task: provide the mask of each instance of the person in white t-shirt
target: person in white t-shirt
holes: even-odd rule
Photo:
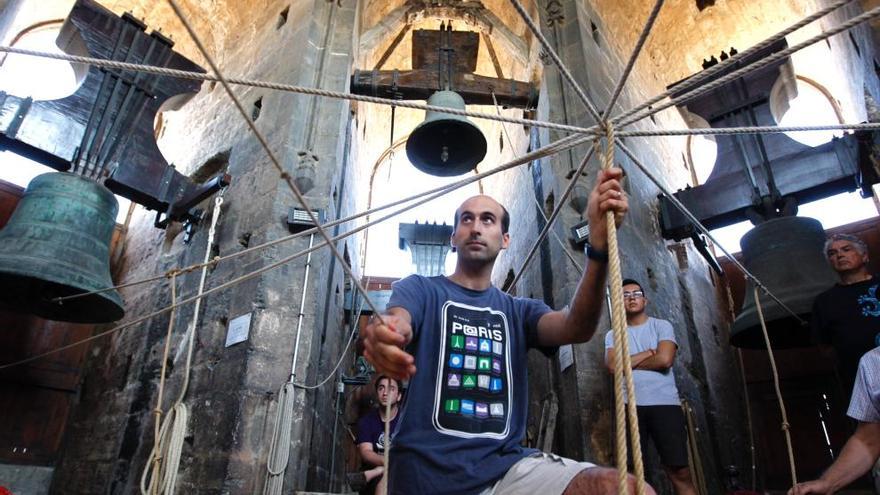
[[[648,442],[652,440],[659,453],[664,468],[678,495],[697,495],[691,479],[688,459],[686,426],[672,368],[677,349],[677,344],[672,326],[668,321],[649,317],[646,312],[648,301],[643,288],[635,279],[623,279],[624,302],[627,319],[627,333],[633,371],[634,388],[642,449],[643,453],[647,451]],[[607,369],[613,374],[615,364],[613,332],[608,331],[605,340]]]

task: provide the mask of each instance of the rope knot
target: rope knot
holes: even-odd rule
[[[172,278],[184,273],[184,271],[178,268],[174,268],[169,270],[165,273],[165,277],[168,278]]]
[[[781,425],[781,429],[784,431],[786,431],[790,430],[790,425],[787,421],[783,421]]]
[[[281,179],[286,181],[290,179],[291,177],[291,176],[288,172],[284,171],[280,173],[280,177]]]

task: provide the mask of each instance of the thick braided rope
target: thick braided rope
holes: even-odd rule
[[[788,421],[787,414],[779,383],[779,378],[774,355],[764,317],[759,295],[759,288],[755,286],[753,292],[754,299],[756,304],[757,313],[761,324],[762,332],[767,350],[773,376],[775,391],[780,409],[782,422],[780,427],[784,433],[786,441],[788,455],[792,486],[797,485],[797,480],[794,455],[792,445],[790,429],[790,425]]]
[[[570,133],[594,135],[598,132],[595,127],[588,128],[535,120],[497,115],[445,107],[441,107],[408,101],[354,94],[317,88],[240,78],[223,78],[227,83],[330,98],[379,104],[411,109],[442,112],[444,113],[529,126],[541,127]],[[113,69],[149,73],[183,79],[218,82],[222,79],[215,75],[156,66],[89,57],[45,52],[7,46],[0,46],[0,52],[10,53],[47,58]]]
[[[162,360],[162,364],[155,407],[153,411],[155,424],[154,429],[154,446],[149,457],[148,466],[143,472],[141,480],[141,494],[157,494],[162,464],[161,454],[156,447],[161,444],[162,404],[170,345],[175,319],[175,310],[170,312]],[[170,277],[169,286],[172,306],[176,303],[176,279],[177,273],[173,272]],[[148,471],[152,471],[149,486],[145,484]]]
[[[645,491],[644,471],[636,410],[636,403],[629,350],[622,286],[622,280],[615,215],[613,211],[607,211],[605,217],[607,232],[609,261],[607,282],[610,290],[611,306],[611,320],[615,346],[615,395],[616,415],[617,459],[620,493],[628,493],[626,478],[627,449],[626,440],[626,416],[629,416],[629,425],[638,495],[643,495]],[[613,166],[615,141],[613,124],[607,123],[606,145],[602,167],[606,171]],[[627,405],[624,405],[624,386],[626,387]]]
[[[798,44],[768,56],[747,66],[741,68],[711,82],[700,86],[678,97],[672,99],[648,111],[637,114],[626,119],[617,118],[612,120],[620,127],[630,125],[642,119],[675,105],[679,105],[717,88],[750,72],[758,70],[785,58],[806,47],[880,16],[880,6],[848,20],[842,24]]]

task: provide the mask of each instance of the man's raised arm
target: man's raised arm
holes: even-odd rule
[[[615,214],[616,225],[619,225],[628,209],[628,202],[620,182],[623,176],[622,169],[612,168],[608,170],[600,170],[596,183],[590,195],[586,213],[589,224],[589,237],[592,253],[570,304],[566,309],[545,314],[538,322],[538,343],[543,346],[556,346],[564,344],[585,342],[591,339],[595,333],[605,302],[605,288],[607,272],[607,228],[605,216],[609,210]]]

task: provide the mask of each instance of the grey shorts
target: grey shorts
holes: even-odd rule
[[[496,482],[494,486],[483,491],[480,495],[533,495],[538,492],[544,495],[561,495],[575,476],[582,470],[597,466],[591,463],[576,461],[555,455],[539,452],[520,460],[509,469],[504,477]]]

